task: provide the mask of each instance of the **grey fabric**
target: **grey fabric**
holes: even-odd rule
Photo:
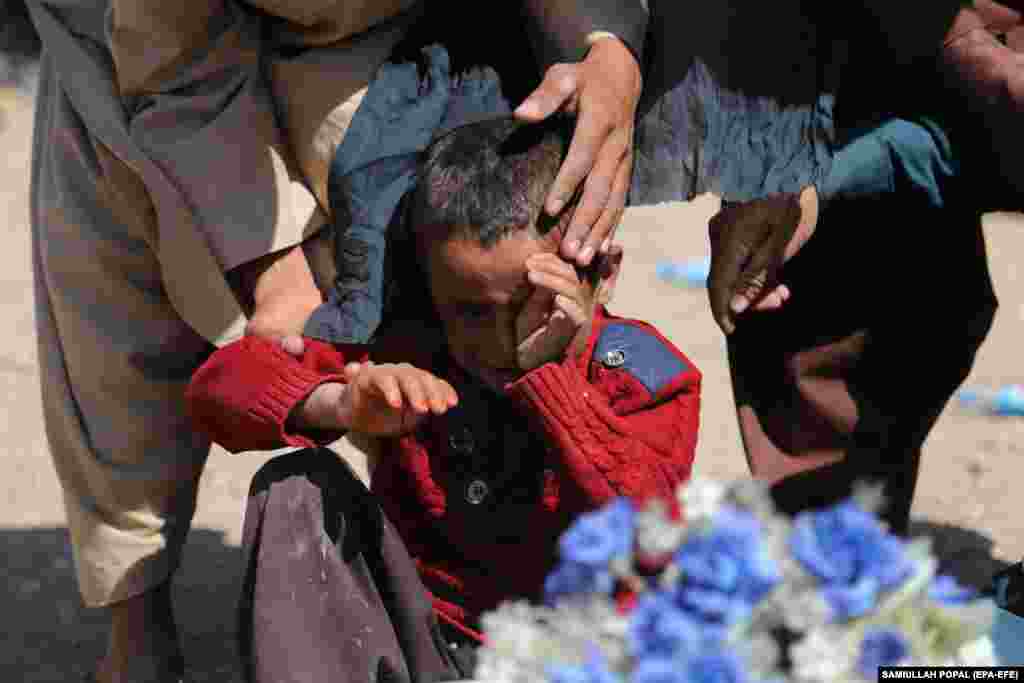
[[[833,137],[831,94],[822,94],[813,104],[785,106],[775,98],[766,96],[748,96],[723,87],[705,63],[697,59],[679,83],[660,98],[638,123],[636,159],[630,198],[633,205],[688,200],[699,194],[712,192],[730,201],[746,201],[769,194],[797,191],[805,186],[818,183],[829,171],[831,163],[830,147]]]
[[[713,3],[681,3],[670,0],[649,0],[650,19],[645,54],[644,92],[638,110],[635,163],[630,203],[643,204],[690,199],[703,192],[715,192],[734,202],[774,193],[794,191],[825,176],[829,171],[834,134],[833,105],[847,45],[834,30],[822,5],[800,0],[723,0]]]
[[[471,677],[471,669],[461,669],[442,633],[416,569],[402,541],[366,487],[334,453],[324,448],[286,454],[266,463],[254,477],[246,509],[242,546],[247,565],[239,614],[240,649],[247,679],[256,683],[328,682],[335,683],[425,683]]]

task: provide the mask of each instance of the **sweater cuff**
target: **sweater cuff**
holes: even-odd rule
[[[344,437],[344,431],[324,430],[307,430],[301,433],[289,431],[289,418],[294,409],[314,391],[321,384],[332,382],[346,382],[343,374],[323,374],[312,371],[298,364],[276,364],[272,366],[273,374],[266,382],[264,389],[252,406],[251,413],[261,422],[275,426],[282,443],[287,446],[310,447],[326,445]]]

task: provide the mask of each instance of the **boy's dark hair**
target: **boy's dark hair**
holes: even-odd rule
[[[455,237],[477,240],[484,248],[489,247],[514,230],[531,229],[542,236],[556,224],[542,213],[543,203],[567,151],[572,132],[570,124],[564,117],[555,117],[536,124],[524,124],[509,117],[501,117],[460,127],[433,142],[424,154],[418,185],[412,197],[408,225],[417,236],[443,240]]]

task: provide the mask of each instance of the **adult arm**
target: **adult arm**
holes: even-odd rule
[[[114,60],[117,82],[132,137],[176,184],[194,213],[198,225],[250,320],[248,332],[275,337],[299,332],[309,312],[322,301],[302,250],[295,246],[322,221],[315,201],[291,163],[290,152],[275,118],[275,107],[263,73],[265,21],[276,21],[275,34],[281,40],[312,43],[333,41],[364,29],[404,8],[402,0],[387,0],[354,10],[346,3],[327,0],[268,0],[252,3],[267,13],[262,15],[233,0],[166,2],[158,0],[113,0],[109,44]]]
[[[632,170],[634,121],[641,87],[641,58],[647,21],[646,4],[639,0],[526,0],[527,11],[539,35],[541,60],[549,67],[541,84],[516,110],[517,117],[536,122],[562,110],[578,117],[571,147],[546,200],[545,211],[555,216],[577,191],[583,191],[562,245],[562,254],[586,266],[599,249],[606,252],[625,205]]]
[[[939,51],[947,32],[963,9],[972,4],[969,0],[929,0],[925,2],[893,2],[889,0],[862,0],[862,7],[885,40],[886,52],[893,60],[902,63],[924,56],[935,56]]]

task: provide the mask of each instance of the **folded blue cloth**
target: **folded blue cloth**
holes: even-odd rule
[[[400,205],[404,196],[415,186],[419,156],[434,139],[460,126],[477,121],[508,115],[512,107],[502,94],[499,77],[491,68],[477,68],[453,77],[447,50],[435,44],[422,50],[422,62],[385,63],[373,79],[332,162],[328,184],[329,198],[336,225],[335,252],[338,274],[327,301],[316,309],[304,327],[303,335],[333,343],[366,343],[380,325],[392,283],[386,280],[387,232],[393,220],[401,220]]]

